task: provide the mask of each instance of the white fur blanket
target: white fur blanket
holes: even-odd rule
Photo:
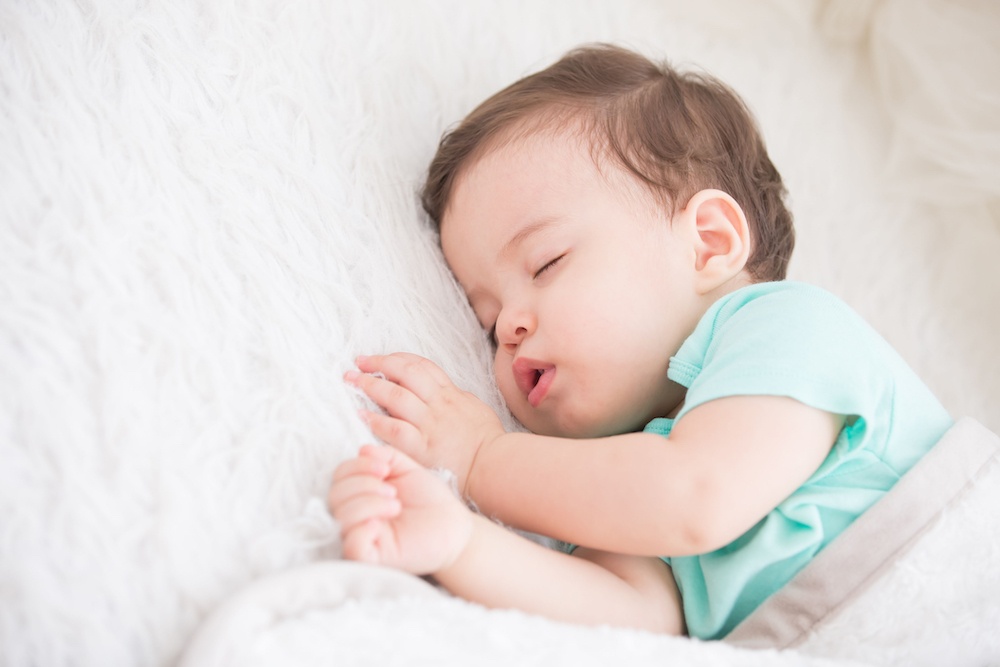
[[[0,665],[174,665],[212,611],[310,567],[340,567],[337,530],[322,504],[333,467],[371,437],[355,414],[360,401],[339,379],[357,353],[409,350],[435,359],[461,385],[502,409],[488,373],[487,346],[422,221],[414,194],[442,131],[485,96],[584,41],[614,41],[674,62],[698,64],[733,84],[755,111],[790,190],[799,236],[791,277],[825,286],[851,303],[901,351],[952,411],[1000,432],[1000,263],[1000,7],[989,0],[763,0],[403,1],[306,0],[69,2],[8,0],[0,4]],[[812,655],[803,648],[777,652],[560,625],[514,612],[489,611],[432,593],[409,578],[406,599],[379,597],[384,574],[360,574],[354,600],[268,633],[258,664],[461,664],[641,661],[683,664],[845,664],[845,643],[875,647],[859,660],[892,663],[905,640],[870,628],[846,629]],[[974,614],[929,616],[982,649],[978,659],[1000,660],[974,621],[996,611],[996,598],[973,598]],[[966,566],[972,582],[996,561]],[[996,551],[995,520],[980,538]],[[915,593],[897,603],[911,611],[920,598]]]
[[[996,664],[1000,656],[1000,568],[989,566],[1000,561],[1000,438],[971,419],[962,419],[890,493],[849,528],[783,589],[774,595],[719,644],[617,630],[574,627],[514,613],[489,612],[441,594],[421,580],[392,570],[336,561],[321,562],[277,574],[250,584],[214,611],[189,643],[180,667],[214,667],[280,664],[323,665],[333,656],[350,656],[350,663],[378,666],[389,664],[627,664],[819,665],[852,659],[877,664],[920,666]],[[765,650],[736,652],[728,644]]]

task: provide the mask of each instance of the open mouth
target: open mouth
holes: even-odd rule
[[[545,397],[555,376],[555,366],[541,361],[523,358],[517,358],[513,365],[513,374],[518,387],[526,396],[528,401],[533,407],[537,407]]]

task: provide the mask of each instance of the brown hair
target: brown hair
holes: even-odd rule
[[[524,133],[546,128],[562,129],[579,120],[598,153],[608,154],[649,189],[673,213],[700,189],[715,188],[728,192],[742,207],[750,225],[752,245],[746,269],[755,280],[783,280],[794,244],[792,217],[784,202],[785,189],[780,176],[770,159],[753,117],[739,96],[724,84],[707,74],[677,71],[665,63],[659,65],[629,50],[607,44],[576,48],[550,67],[521,79],[484,101],[453,129],[445,133],[430,165],[421,205],[439,228],[458,176],[484,153]]]

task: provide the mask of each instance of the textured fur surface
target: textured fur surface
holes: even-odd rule
[[[9,0],[0,4],[0,663],[12,665],[172,665],[209,611],[257,579],[338,555],[337,530],[322,504],[331,470],[371,437],[355,414],[360,401],[339,379],[357,353],[408,350],[433,358],[461,385],[501,407],[488,373],[488,348],[418,211],[415,192],[441,132],[490,93],[585,41],[614,41],[677,64],[702,66],[734,85],[758,115],[775,162],[786,178],[800,236],[790,275],[821,285],[844,297],[896,346],[952,410],[1000,431],[1000,262],[1000,9],[992,2],[661,0],[443,1],[249,0],[245,2]],[[418,632],[324,649],[323,661],[363,664],[381,641],[426,657],[473,618],[482,618],[483,645],[525,646],[527,664],[615,654],[631,634],[591,633],[451,601],[435,635]],[[758,664],[749,652],[672,639],[656,658],[692,664]],[[413,607],[341,609],[332,633],[365,627],[370,614],[422,614]]]

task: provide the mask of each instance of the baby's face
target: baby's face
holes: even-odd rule
[[[488,154],[467,169],[457,183],[441,226],[443,252],[484,328],[494,333],[496,349],[494,367],[499,388],[514,416],[535,433],[568,437],[597,437],[637,430],[654,417],[668,415],[684,396],[681,388],[666,378],[669,359],[693,329],[704,308],[692,287],[693,253],[646,191],[617,167],[597,168],[586,145],[565,136],[534,135]]]

